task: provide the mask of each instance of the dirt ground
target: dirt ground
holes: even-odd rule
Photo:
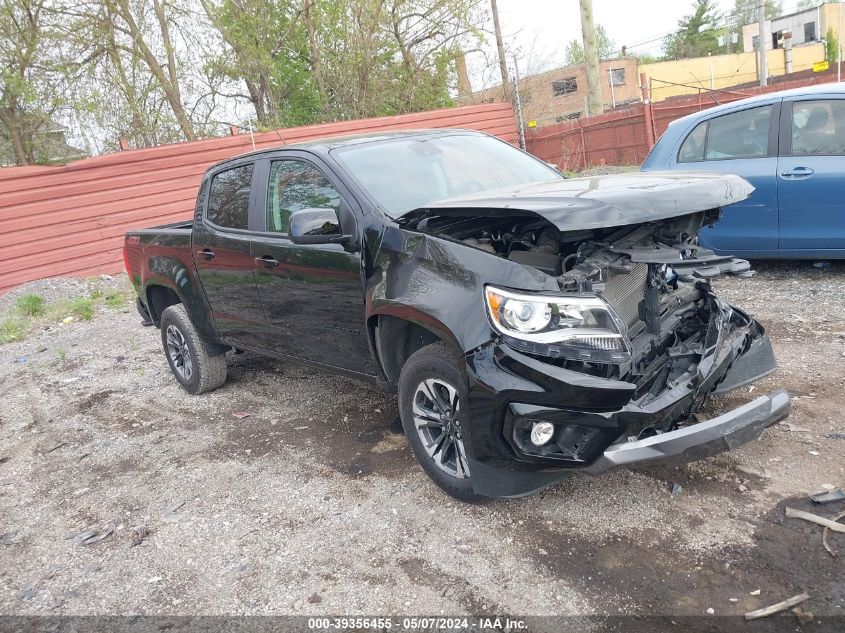
[[[141,328],[135,309],[99,307],[92,320],[50,325],[0,349],[0,614],[40,615],[143,614],[452,614],[589,615],[585,629],[606,630],[618,615],[669,616],[739,615],[806,591],[811,597],[801,607],[815,616],[809,630],[845,617],[845,535],[830,534],[836,560],[823,549],[821,527],[784,516],[785,505],[832,517],[845,510],[845,502],[816,506],[806,497],[826,485],[845,486],[845,263],[818,270],[809,263],[758,262],[756,278],[717,280],[720,294],[760,318],[772,335],[781,368],[763,382],[708,405],[713,413],[780,386],[794,395],[792,416],[740,450],[686,466],[655,464],[596,477],[576,476],[534,497],[470,506],[446,498],[417,468],[403,435],[397,433],[395,400],[377,388],[303,367],[244,354],[230,357],[228,384],[211,394],[191,398],[179,389],[169,373],[156,328]],[[801,627],[793,613],[773,620],[787,631]],[[11,308],[14,294],[0,300],[0,311]],[[715,619],[713,630],[738,630]],[[88,292],[90,284],[76,284],[68,292]],[[53,282],[53,294],[61,295],[62,282]],[[147,536],[134,546],[140,526]]]

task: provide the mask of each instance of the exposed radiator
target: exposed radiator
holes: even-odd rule
[[[629,327],[639,320],[639,304],[644,300],[648,270],[648,264],[635,264],[630,273],[612,274],[607,281],[602,296],[614,309],[620,317]]]

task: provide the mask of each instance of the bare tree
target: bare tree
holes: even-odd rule
[[[490,0],[213,0],[6,0],[0,7],[0,133],[7,135],[17,163],[34,160],[26,131],[56,112],[91,148],[114,149],[120,135],[136,147],[180,140],[191,140],[220,129],[226,123],[257,119],[261,127],[296,125],[324,121],[403,113],[451,105],[456,58],[477,44]],[[44,70],[48,65],[56,71],[49,81]]]
[[[390,0],[388,11],[390,31],[401,54],[404,84],[404,98],[407,105],[411,107],[420,82],[430,79],[431,60],[446,64],[454,62],[462,53],[460,42],[477,36],[477,27],[483,19],[479,0]]]
[[[172,40],[173,19],[170,6],[164,4],[163,0],[142,0],[134,4],[127,0],[100,0],[100,9],[97,13],[100,31],[108,38],[113,55],[112,61],[121,66],[120,53],[127,55],[130,59],[142,62],[149,71],[164,94],[168,104],[186,140],[193,140],[196,136],[193,123],[186,112],[182,98],[181,79],[176,54]],[[164,60],[160,61],[153,47],[156,40],[160,43]],[[152,16],[148,15],[151,8]]]

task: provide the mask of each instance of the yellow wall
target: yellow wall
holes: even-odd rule
[[[754,53],[738,53],[734,54],[704,57],[638,65],[639,73],[645,73],[650,81],[652,101],[659,101],[672,96],[688,94],[697,94],[701,89],[726,88],[739,84],[757,81]],[[800,46],[792,48],[793,58],[792,72],[810,69],[815,62],[823,61],[825,57],[824,47],[821,43]],[[784,52],[781,48],[767,51],[769,76],[784,75]],[[711,87],[711,64],[713,79]]]
[[[845,44],[842,40],[842,32],[845,31],[845,6],[841,3],[826,3],[821,6],[821,28],[820,37],[826,38],[828,28],[832,29],[839,41],[839,45],[843,47],[843,53],[845,53]]]

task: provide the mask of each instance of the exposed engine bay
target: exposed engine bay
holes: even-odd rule
[[[623,323],[631,348],[630,357],[622,362],[613,362],[559,358],[537,345],[518,341],[508,341],[522,351],[540,356],[563,367],[607,378],[620,379],[635,383],[643,395],[657,394],[674,380],[694,369],[703,352],[717,334],[711,326],[715,317],[729,327],[747,326],[749,320],[713,296],[707,279],[723,273],[749,276],[753,273],[747,261],[719,255],[697,244],[700,226],[718,221],[720,210],[691,213],[654,222],[563,232],[545,219],[534,214],[488,217],[448,211],[411,220],[407,228],[455,241],[540,271],[555,278],[562,292],[596,294],[610,305]]]

